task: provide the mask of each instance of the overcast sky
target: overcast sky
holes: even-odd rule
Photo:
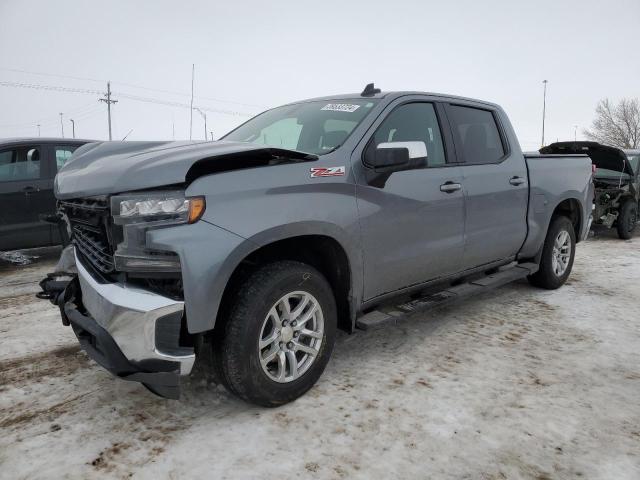
[[[278,104],[316,96],[360,91],[371,80],[384,90],[420,90],[474,97],[500,103],[509,114],[524,149],[538,149],[541,133],[543,79],[547,79],[547,141],[572,139],[575,124],[579,131],[590,124],[597,100],[640,96],[640,0],[432,1],[258,1],[58,1],[0,0],[0,137],[37,135],[37,123],[43,136],[60,136],[60,111],[66,136],[71,136],[70,117],[75,119],[77,137],[107,139],[106,105],[97,101],[110,79],[117,104],[113,107],[114,139],[121,139],[132,129],[128,139],[173,139],[189,139],[189,108],[191,67],[195,63],[195,105],[206,110],[208,127],[217,138],[250,115]],[[193,119],[193,138],[204,138],[203,118],[195,111]],[[14,84],[38,85],[36,89],[18,87]]]

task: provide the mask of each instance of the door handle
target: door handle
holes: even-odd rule
[[[28,195],[32,193],[39,192],[40,189],[36,187],[31,186],[27,186],[23,188],[25,195]]]
[[[460,183],[455,183],[451,181],[448,181],[441,185],[440,186],[440,191],[447,193],[453,193],[453,192],[461,190],[462,186]]]
[[[525,184],[525,179],[521,177],[517,176],[513,176],[509,181],[510,184],[514,186],[518,186],[523,184],[524,182]]]

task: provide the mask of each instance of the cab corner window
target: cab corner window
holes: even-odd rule
[[[76,146],[55,146],[55,154],[56,170],[59,171],[62,166],[67,162],[73,153],[77,148]]]
[[[464,162],[468,164],[484,164],[497,163],[505,155],[505,151],[494,115],[491,111],[477,108],[455,105],[450,105],[450,112],[452,127],[459,142],[462,146]]]
[[[373,141],[369,144],[368,149],[374,150],[380,143],[417,141],[425,143],[427,151],[427,167],[434,167],[443,166],[446,162],[445,151],[436,113],[433,104],[424,102],[418,102],[402,105],[393,110],[384,120],[377,129],[373,137]]]
[[[40,157],[40,149],[36,147],[21,147],[13,149],[0,151],[0,181],[14,181],[40,179],[40,170],[41,166]]]

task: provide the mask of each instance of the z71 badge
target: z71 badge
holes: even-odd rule
[[[336,167],[314,167],[310,169],[310,174],[311,178],[325,177],[338,176],[344,176],[346,171],[345,166],[340,166]]]

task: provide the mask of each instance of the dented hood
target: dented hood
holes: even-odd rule
[[[626,154],[620,149],[613,147],[600,144],[596,142],[590,142],[586,141],[580,142],[577,141],[573,142],[556,142],[540,149],[540,153],[545,154],[587,154],[591,159],[593,164],[599,169],[605,169],[629,174],[630,176],[634,176],[634,172]]]
[[[56,198],[63,199],[101,195],[190,183],[200,175],[247,168],[253,168],[285,163],[317,160],[316,156],[301,152],[242,142],[219,141],[215,142],[104,142],[87,144],[79,148],[56,176],[55,185]]]

